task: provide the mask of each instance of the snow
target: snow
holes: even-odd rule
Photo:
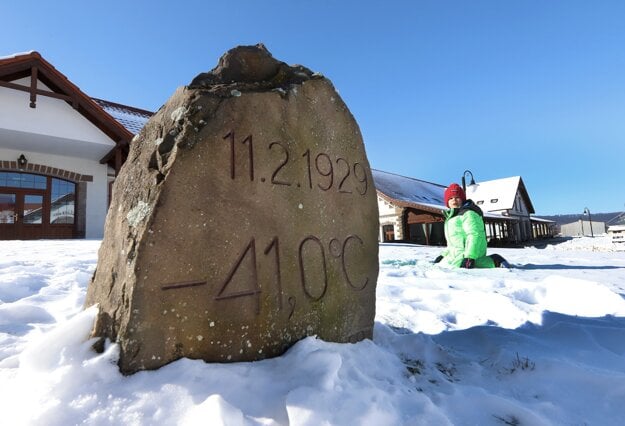
[[[429,207],[439,209],[445,209],[444,196],[445,186],[432,183],[383,171],[372,169],[372,173],[376,188],[384,194],[397,200],[411,203],[415,203]]]
[[[114,103],[104,100],[93,98],[91,99],[104,109],[104,110],[129,131],[134,134],[138,134],[153,114],[148,111],[140,111],[135,108],[119,104]]]
[[[0,56],[0,60],[9,59],[15,58],[19,56],[26,56],[36,52],[33,50],[29,50],[31,51],[18,52],[11,54],[3,56]]]
[[[511,177],[479,182],[472,184],[466,185],[466,197],[473,200],[476,203],[485,211],[512,210],[515,206],[515,198],[519,193],[524,195],[529,198],[522,180],[520,176]],[[531,212],[533,214],[533,207],[530,205]]]
[[[115,424],[132,425],[287,425],[621,425],[625,410],[625,253],[606,236],[578,238],[544,248],[494,249],[516,266],[512,269],[450,270],[431,263],[441,248],[394,244],[381,244],[374,339],[352,344],[336,344],[309,337],[297,343],[281,357],[251,363],[211,364],[185,358],[157,370],[122,377],[117,368],[118,346],[109,342],[102,354],[94,353],[88,336],[98,308],[82,309],[87,284],[96,264],[99,241],[2,241],[0,254],[0,424],[21,425]]]

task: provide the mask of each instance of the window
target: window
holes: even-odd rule
[[[391,241],[395,240],[394,233],[394,225],[383,225],[382,227],[384,242]]]
[[[61,179],[53,178],[52,180],[51,197],[50,220],[50,224],[74,224],[75,199],[75,184]]]
[[[8,194],[0,193],[0,224],[11,224],[15,223],[16,214],[16,196],[13,194]]]
[[[45,176],[24,173],[10,172],[0,172],[0,187],[10,187],[32,189],[46,189],[47,181]]]
[[[481,205],[485,202],[482,200],[478,200],[476,204],[479,205]]]
[[[490,202],[490,203],[494,203],[493,204],[498,202],[498,198],[493,198],[495,199],[491,199]]]
[[[23,222],[27,224],[42,224],[43,210],[43,195],[24,195],[23,216]]]

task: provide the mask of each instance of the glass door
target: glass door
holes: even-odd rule
[[[0,192],[0,240],[17,239],[34,239],[41,238],[43,233],[42,227],[43,223],[44,198],[43,194],[29,193],[27,192],[17,191],[15,192]]]
[[[0,192],[0,240],[17,239],[16,224],[18,218],[17,209],[17,198],[15,193]]]
[[[19,239],[36,239],[41,238],[43,234],[42,230],[43,218],[43,195],[39,194],[31,194],[25,193],[18,197],[18,208],[19,206],[18,214],[21,222],[18,225],[18,231],[20,235]]]

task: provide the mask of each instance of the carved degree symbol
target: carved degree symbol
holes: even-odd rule
[[[340,258],[342,254],[342,249],[341,244],[339,240],[335,238],[332,238],[329,243],[329,250],[332,255],[337,258]]]

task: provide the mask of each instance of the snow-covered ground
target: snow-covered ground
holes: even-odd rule
[[[94,354],[87,339],[96,312],[82,309],[87,283],[95,267],[100,241],[2,241],[0,247],[0,425],[63,425],[84,424],[107,425],[276,425],[621,425],[625,416],[625,252],[610,244],[606,237],[580,238],[547,248],[493,249],[515,265],[515,269],[467,270],[446,270],[430,262],[440,250],[432,247],[381,244],[375,339],[354,344],[327,343],[309,336],[280,357],[253,363],[213,364],[183,359],[157,370],[123,377],[116,368],[117,347],[111,343],[103,354]]]

